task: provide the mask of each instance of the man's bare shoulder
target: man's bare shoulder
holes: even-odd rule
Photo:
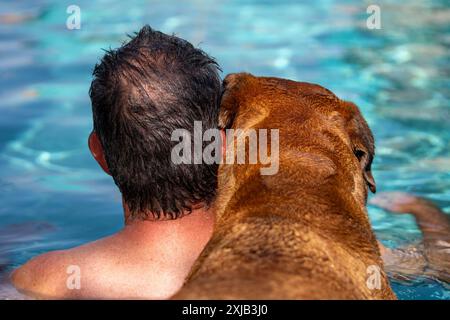
[[[125,240],[120,234],[115,235],[68,250],[51,252],[35,257],[19,268],[12,275],[12,284],[21,292],[29,296],[46,299],[51,298],[73,299],[108,298],[131,298],[164,299],[172,295],[182,283],[186,272],[175,272],[171,267],[174,263],[165,262],[164,256],[158,252],[154,253],[151,247],[143,247],[138,243],[129,245],[134,241]]]
[[[52,297],[61,296],[61,291],[63,291],[62,278],[68,275],[61,272],[64,268],[66,255],[65,251],[53,251],[38,256],[30,260],[22,266],[17,269],[12,273],[11,278],[13,285],[21,292],[36,298],[50,298]]]
[[[108,237],[100,240],[67,250],[52,251],[33,258],[13,272],[11,276],[12,283],[20,292],[36,298],[75,298],[87,293],[85,292],[91,288],[85,285],[84,291],[78,288],[76,278],[78,275],[81,280],[81,271],[89,270],[88,274],[92,274],[92,270],[96,270],[99,265],[106,266],[110,260],[106,244],[109,240]]]

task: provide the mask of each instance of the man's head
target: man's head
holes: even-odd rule
[[[120,190],[133,218],[144,218],[151,213],[158,219],[161,215],[176,218],[185,210],[190,211],[193,205],[200,202],[208,204],[215,197],[217,164],[174,164],[171,160],[171,150],[176,142],[171,141],[171,134],[176,129],[185,129],[192,133],[194,128],[194,121],[202,121],[203,130],[217,128],[221,89],[221,82],[218,72],[219,68],[214,59],[184,40],[155,31],[146,26],[127,43],[118,49],[107,52],[100,63],[95,66],[90,92],[93,113],[94,131],[89,140],[89,145],[94,156],[106,172],[111,174]]]

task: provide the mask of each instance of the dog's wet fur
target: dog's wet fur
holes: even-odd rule
[[[371,131],[356,105],[339,99],[330,91],[318,85],[275,78],[258,77],[242,73],[228,75],[224,81],[225,89],[221,106],[220,123],[222,128],[259,129],[279,129],[279,172],[274,175],[260,175],[261,164],[221,164],[219,170],[218,195],[214,205],[217,217],[214,233],[192,270],[184,286],[174,298],[179,299],[396,299],[386,276],[376,239],[370,225],[366,209],[368,189],[375,191],[375,184],[370,168],[374,153],[374,141]],[[380,288],[374,288],[367,285],[370,265],[380,270]],[[235,148],[231,143],[227,148]]]

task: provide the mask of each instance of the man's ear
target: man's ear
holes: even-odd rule
[[[105,172],[110,175],[110,172],[104,155],[103,148],[100,141],[98,136],[95,131],[92,131],[88,139],[88,145],[91,152],[93,156],[98,163]]]

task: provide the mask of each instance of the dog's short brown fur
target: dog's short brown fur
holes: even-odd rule
[[[374,142],[369,127],[354,104],[340,100],[331,92],[321,86],[275,78],[255,77],[249,74],[231,74],[224,80],[225,92],[222,100],[220,121],[223,128],[279,129],[279,172],[274,175],[260,175],[261,165],[247,164],[221,164],[219,171],[218,197],[215,204],[217,217],[215,229],[212,238],[195,264],[187,281],[175,299],[395,299],[384,271],[376,239],[371,229],[366,211],[367,187],[375,191],[375,186],[370,169],[374,151]],[[372,271],[380,269],[381,287],[370,289],[367,283]]]

